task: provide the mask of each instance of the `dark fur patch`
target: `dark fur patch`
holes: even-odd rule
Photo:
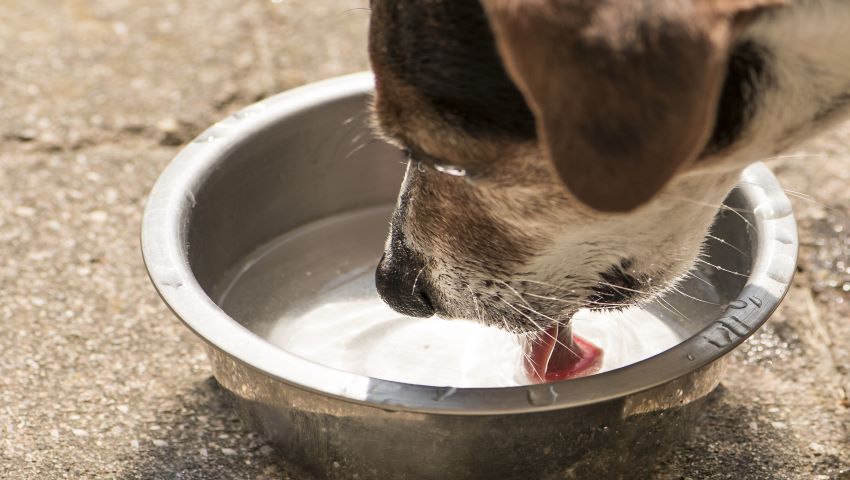
[[[608,304],[621,304],[626,303],[640,296],[644,288],[644,282],[640,275],[635,275],[632,269],[633,261],[625,258],[621,260],[619,265],[612,265],[608,270],[599,273],[599,277],[602,282],[593,288],[594,293],[588,299],[589,307],[593,309],[606,309]]]
[[[534,118],[521,94],[508,76],[499,57],[488,21],[479,0],[374,0],[372,4],[369,47],[372,61],[417,90],[447,122],[473,135],[483,134],[527,140],[537,137]]]
[[[735,47],[729,61],[727,74],[719,101],[717,117],[713,132],[705,150],[704,155],[715,153],[733,144],[740,136],[754,116],[759,99],[759,92],[769,85],[772,78],[768,66],[770,55],[766,48],[752,41],[745,41]]]

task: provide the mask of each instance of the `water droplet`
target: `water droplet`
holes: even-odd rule
[[[210,143],[221,137],[219,137],[213,134],[203,134],[193,140],[193,143]]]
[[[236,112],[231,115],[236,119],[240,120],[257,114],[261,112],[265,107],[261,104],[256,104]]]
[[[193,192],[187,189],[186,194],[186,198],[189,203],[190,203],[191,207],[195,207],[196,203],[196,198]]]
[[[549,405],[553,404],[557,398],[558,395],[553,386],[549,385],[550,386],[542,386],[532,387],[527,390],[527,398],[529,403],[536,406]]]
[[[691,361],[693,361],[695,358],[693,354],[687,354],[687,359]]]

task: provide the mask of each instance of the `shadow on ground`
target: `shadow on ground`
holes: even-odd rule
[[[755,403],[742,405],[729,398],[729,391],[722,385],[711,395],[705,411],[689,441],[675,449],[670,457],[655,471],[655,479],[765,479],[816,478],[818,474],[830,479],[837,477],[842,466],[840,461],[835,455],[822,455],[813,462],[814,472],[800,462],[801,449],[787,438],[788,433],[783,423],[773,421],[769,405]]]

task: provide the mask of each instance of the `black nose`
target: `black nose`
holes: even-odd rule
[[[376,287],[382,299],[392,308],[402,314],[415,317],[431,317],[435,312],[434,304],[428,293],[429,283],[426,278],[425,263],[421,257],[399,242],[394,242],[389,252],[385,253],[380,262],[376,271]]]

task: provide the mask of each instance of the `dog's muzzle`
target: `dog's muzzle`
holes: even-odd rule
[[[425,270],[426,265],[423,259],[400,241],[396,241],[392,246],[382,257],[376,271],[376,284],[377,290],[382,299],[391,307],[400,313],[415,317],[430,317],[436,312],[432,297],[429,293],[429,283]]]

